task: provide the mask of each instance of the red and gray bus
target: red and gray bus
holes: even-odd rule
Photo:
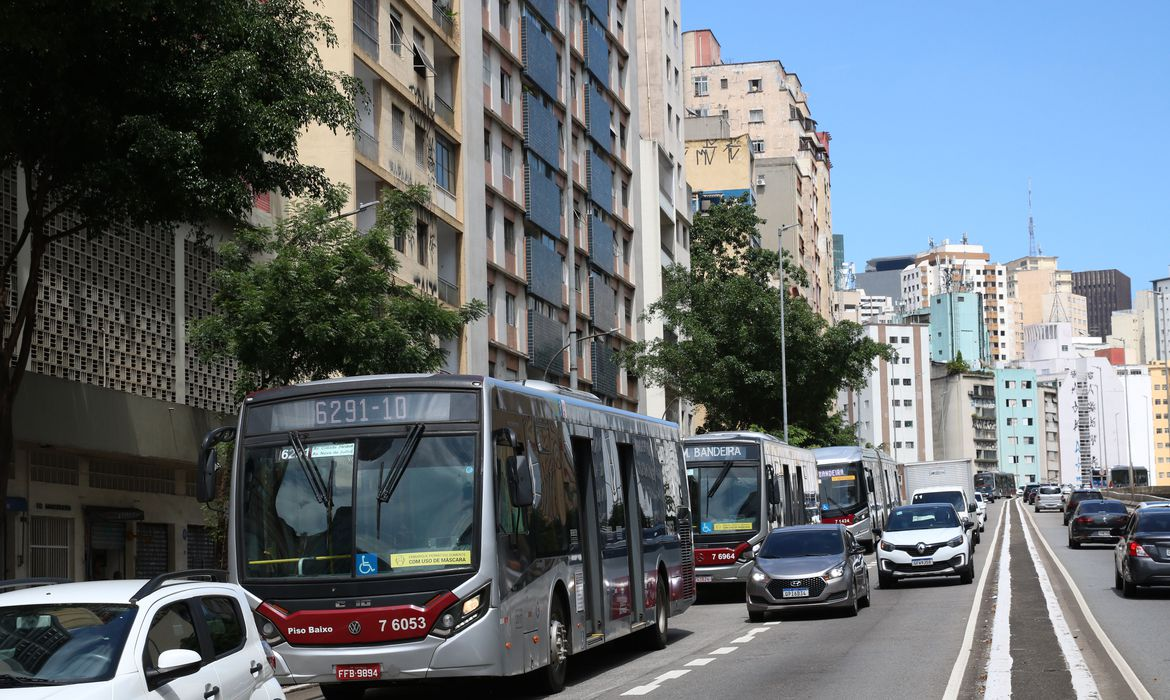
[[[684,453],[686,461],[695,547],[696,581],[701,584],[747,582],[755,554],[764,538],[773,528],[810,522],[816,516],[817,489],[815,457],[811,451],[789,445],[774,437],[763,433],[731,431],[708,433],[684,439]]]
[[[846,526],[866,549],[872,552],[876,542],[873,528],[884,529],[887,517],[891,509],[901,503],[901,486],[896,464],[889,456],[879,450],[854,446],[835,446],[814,449],[819,481],[819,493],[821,521],[825,523],[838,523]]]
[[[326,699],[353,698],[379,682],[407,679],[531,674],[550,693],[562,688],[569,656],[633,633],[654,649],[666,645],[668,618],[683,613],[695,599],[691,520],[682,452],[676,424],[604,406],[595,396],[539,382],[518,383],[477,376],[388,375],[325,380],[261,392],[244,400],[237,426],[213,430],[204,441],[197,491],[203,501],[214,495],[217,443],[235,440],[230,485],[229,567],[232,578],[248,590],[262,633],[273,647],[282,683],[319,683]]]

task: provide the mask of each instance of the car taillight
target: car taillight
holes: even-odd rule
[[[263,640],[270,645],[273,646],[286,642],[284,638],[277,627],[275,623],[256,611],[253,611],[256,624],[259,632]],[[275,664],[275,658],[271,659]]]
[[[1135,541],[1130,540],[1128,544],[1127,549],[1127,555],[1142,558],[1147,558],[1149,556],[1142,545]]]
[[[1079,524],[1088,524],[1092,522],[1092,518],[1088,516],[1080,516],[1075,519],[1075,522]]]
[[[275,673],[277,666],[275,653],[270,644],[264,639],[261,640],[263,650],[266,658]]]

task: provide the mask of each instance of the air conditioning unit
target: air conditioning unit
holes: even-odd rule
[[[756,180],[756,186],[766,186],[766,180],[764,175],[757,175]]]

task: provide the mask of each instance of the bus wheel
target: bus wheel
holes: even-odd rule
[[[561,692],[564,688],[567,672],[567,660],[569,653],[569,632],[563,605],[558,597],[554,597],[550,604],[548,636],[549,642],[549,664],[533,672],[532,679],[536,691],[542,694],[553,694]]]
[[[643,638],[646,647],[652,650],[663,650],[667,645],[669,602],[666,583],[660,575],[657,587],[657,594],[654,624],[643,632]]]

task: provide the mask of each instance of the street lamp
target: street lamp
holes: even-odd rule
[[[780,318],[782,390],[782,418],[785,444],[789,442],[787,393],[786,354],[785,311],[787,293],[784,269],[782,235],[785,230],[799,226],[799,223],[792,223],[777,228],[779,260],[780,304]]]
[[[354,210],[337,214],[324,220],[324,223],[327,223],[351,216],[357,215],[365,210],[378,204],[378,201],[372,201],[370,202],[362,203]]]
[[[543,381],[547,381],[547,374],[553,361],[574,343],[571,337],[580,331],[573,330],[568,333],[570,340],[563,345],[557,352],[552,355],[543,369],[542,376]],[[620,329],[616,327],[615,328],[585,336],[577,339],[578,343],[595,338],[607,336],[618,331]]]

